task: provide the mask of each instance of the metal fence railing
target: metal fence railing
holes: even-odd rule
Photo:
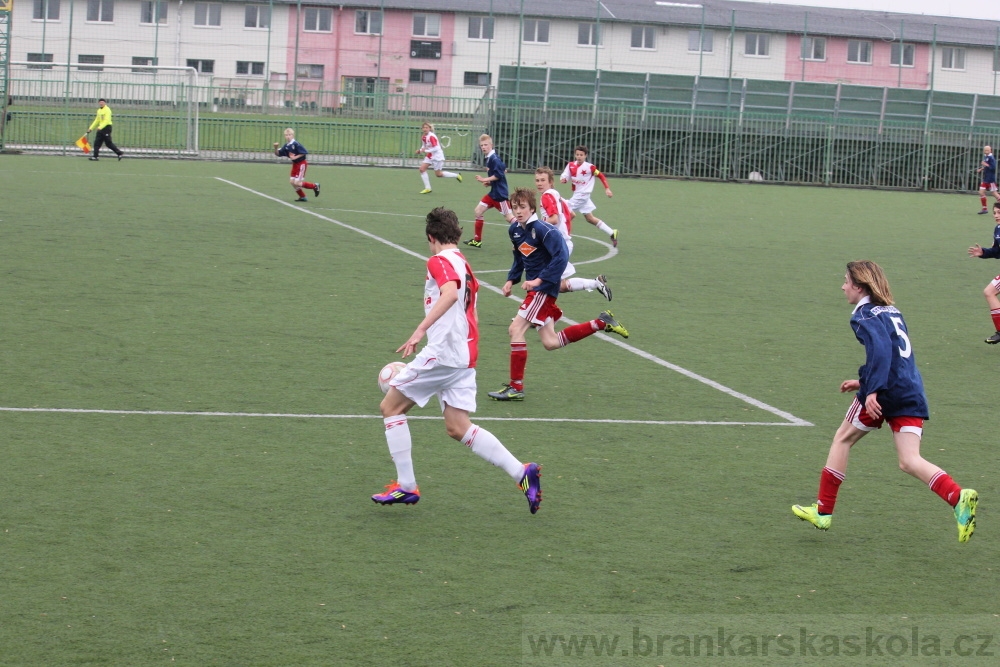
[[[970,115],[950,122],[932,121],[929,112],[923,122],[891,120],[886,116],[835,115],[823,110],[773,113],[632,104],[575,104],[536,99],[516,100],[488,95],[480,99],[427,97],[409,94],[356,94],[359,104],[303,110],[300,106],[265,106],[252,113],[231,113],[215,100],[214,90],[177,82],[153,93],[146,84],[115,88],[121,99],[107,96],[115,114],[115,138],[130,154],[248,160],[273,160],[271,145],[292,125],[316,162],[410,165],[419,142],[419,127],[425,120],[435,123],[450,161],[459,165],[482,164],[477,137],[488,131],[511,170],[530,170],[541,165],[560,167],[571,158],[575,145],[588,145],[591,159],[603,171],[620,175],[779,182],[839,186],[965,191],[975,189],[982,145],[997,143],[994,126],[970,125]],[[13,107],[4,131],[7,149],[68,154],[77,151],[73,144],[94,118],[94,100],[51,82],[12,79]],[[345,98],[339,91],[327,91],[331,97]]]

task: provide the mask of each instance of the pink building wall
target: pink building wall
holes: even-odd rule
[[[914,67],[900,67],[890,64],[892,44],[879,40],[872,40],[872,64],[849,63],[847,59],[848,38],[826,37],[826,61],[804,61],[800,59],[802,36],[798,35],[788,35],[785,76],[786,80],[803,80],[803,66],[806,81],[894,87],[899,86],[901,76],[902,87],[927,89],[929,85],[930,46],[926,44],[914,44]]]
[[[380,56],[379,35],[355,34],[355,8],[334,6],[332,10],[332,33],[302,31],[303,19],[298,16],[296,7],[290,8],[287,62],[290,80],[294,77],[293,65],[296,61],[296,32],[298,31],[298,63],[303,64],[320,64],[324,66],[322,86],[325,90],[341,90],[343,77],[379,77],[389,80],[389,92],[396,92],[397,86],[403,86],[408,92],[417,93],[431,89],[429,84],[409,84],[410,69],[436,70],[438,85],[450,85],[453,53],[455,18],[454,13],[441,13],[440,37],[413,37],[413,14],[426,12],[398,11],[387,11],[384,17]],[[411,58],[410,43],[414,39],[440,41],[442,45],[442,59]],[[308,81],[309,87],[320,88],[320,81]]]

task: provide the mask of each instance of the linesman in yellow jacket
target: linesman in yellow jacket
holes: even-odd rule
[[[112,129],[112,110],[107,104],[106,100],[102,98],[98,102],[98,108],[96,116],[94,120],[87,131],[87,135],[96,128],[97,132],[93,147],[93,154],[88,160],[97,161],[100,149],[104,144],[117,155],[119,162],[124,154],[113,142],[111,137]]]

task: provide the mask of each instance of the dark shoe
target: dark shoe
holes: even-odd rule
[[[306,197],[300,197],[293,201],[298,202],[306,202],[308,201]]]
[[[124,153],[119,153],[117,156],[117,160],[120,161],[121,161],[124,156]]]
[[[314,195],[317,198],[320,194],[320,184],[316,182],[314,189],[313,187]]]
[[[99,158],[95,156],[90,156],[88,159],[88,160],[93,161],[98,161]]]
[[[1000,343],[1000,331],[998,331],[993,334],[984,341],[988,344],[995,344]]]

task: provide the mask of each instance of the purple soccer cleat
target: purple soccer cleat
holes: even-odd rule
[[[542,498],[542,494],[540,481],[541,473],[541,466],[535,463],[526,463],[524,466],[524,474],[517,486],[525,495],[528,501],[530,513],[534,514],[538,511]]]
[[[386,485],[384,492],[371,496],[371,499],[376,503],[383,505],[389,505],[399,503],[403,503],[407,505],[415,504],[420,500],[419,489],[409,492],[401,488],[397,481],[393,480],[390,484]]]

